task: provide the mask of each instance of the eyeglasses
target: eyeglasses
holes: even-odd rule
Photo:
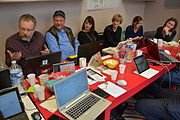
[[[25,31],[30,32],[34,30],[35,29],[29,29],[23,28],[19,28],[21,31]]]

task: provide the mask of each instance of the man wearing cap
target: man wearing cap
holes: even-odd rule
[[[70,56],[75,55],[77,55],[77,51],[79,43],[75,38],[73,33],[70,27],[65,26],[66,17],[64,12],[60,10],[57,11],[56,10],[53,16],[53,21],[54,25],[48,30],[45,37],[47,45],[51,52],[54,52],[61,51],[62,53],[61,59],[64,60]]]
[[[45,46],[43,35],[40,32],[36,31],[35,30],[36,25],[36,21],[35,17],[29,14],[23,14],[19,19],[19,31],[11,36],[6,40],[6,52],[5,50],[6,58],[6,65],[9,66],[11,65],[11,61],[14,60],[23,68],[24,68],[25,60],[27,58],[41,55],[42,54],[46,54],[50,53],[49,49]]]

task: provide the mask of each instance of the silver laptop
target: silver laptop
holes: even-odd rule
[[[140,55],[142,56],[139,56],[133,59],[136,67],[137,69],[138,74],[144,77],[149,79],[150,78],[157,74],[159,71],[155,70],[151,68],[150,67],[148,62],[145,56],[144,55]]]
[[[21,98],[19,94],[18,88],[16,87],[12,88],[7,88],[0,91],[0,111],[2,114],[4,118],[4,119],[13,120],[29,120],[25,111],[24,108]]]
[[[103,112],[111,103],[111,102],[89,91],[88,83],[87,78],[86,69],[82,69],[68,77],[58,82],[54,85],[54,89],[58,107],[60,113],[61,113],[69,119],[72,120],[93,120]]]

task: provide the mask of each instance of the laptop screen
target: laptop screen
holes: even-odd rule
[[[0,71],[0,90],[6,88],[13,86],[11,84],[10,73],[8,69],[6,70]]]
[[[78,58],[82,57],[86,57],[88,63],[89,61],[93,55],[100,51],[101,52],[103,48],[103,41],[97,41],[99,42],[94,42],[85,44],[78,46]]]
[[[139,74],[145,71],[150,68],[147,60],[144,55],[140,55],[142,56],[139,56],[135,58],[134,57],[134,62],[136,66],[137,70]]]
[[[20,103],[19,97],[18,97],[16,89],[13,88],[13,89],[8,90],[2,93],[0,93],[0,110],[5,118],[11,118],[9,117],[14,116],[23,112],[22,107]]]
[[[48,54],[39,56],[26,59],[25,64],[25,70],[23,71],[25,76],[30,73],[36,73],[34,74],[38,75],[44,70],[50,70],[47,72],[52,72],[53,66],[53,64],[58,63],[60,62],[61,58],[61,51],[59,51],[57,52]]]
[[[60,108],[60,109],[64,107],[65,107],[66,104],[74,100],[78,97],[85,92],[89,90],[88,85],[87,77],[86,73],[86,69],[81,69],[83,70],[78,71],[66,78],[62,81],[60,81],[54,85],[54,89],[56,96],[57,102],[58,100],[58,104]]]

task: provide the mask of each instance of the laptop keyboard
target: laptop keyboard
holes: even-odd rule
[[[10,118],[10,120],[29,120],[26,113],[21,113],[23,114],[20,114],[14,117]]]
[[[72,117],[72,118],[76,119],[82,114],[85,112],[92,106],[101,99],[99,98],[94,95],[91,94],[89,95],[83,99],[83,100],[79,102],[74,106],[67,111],[65,113]]]

